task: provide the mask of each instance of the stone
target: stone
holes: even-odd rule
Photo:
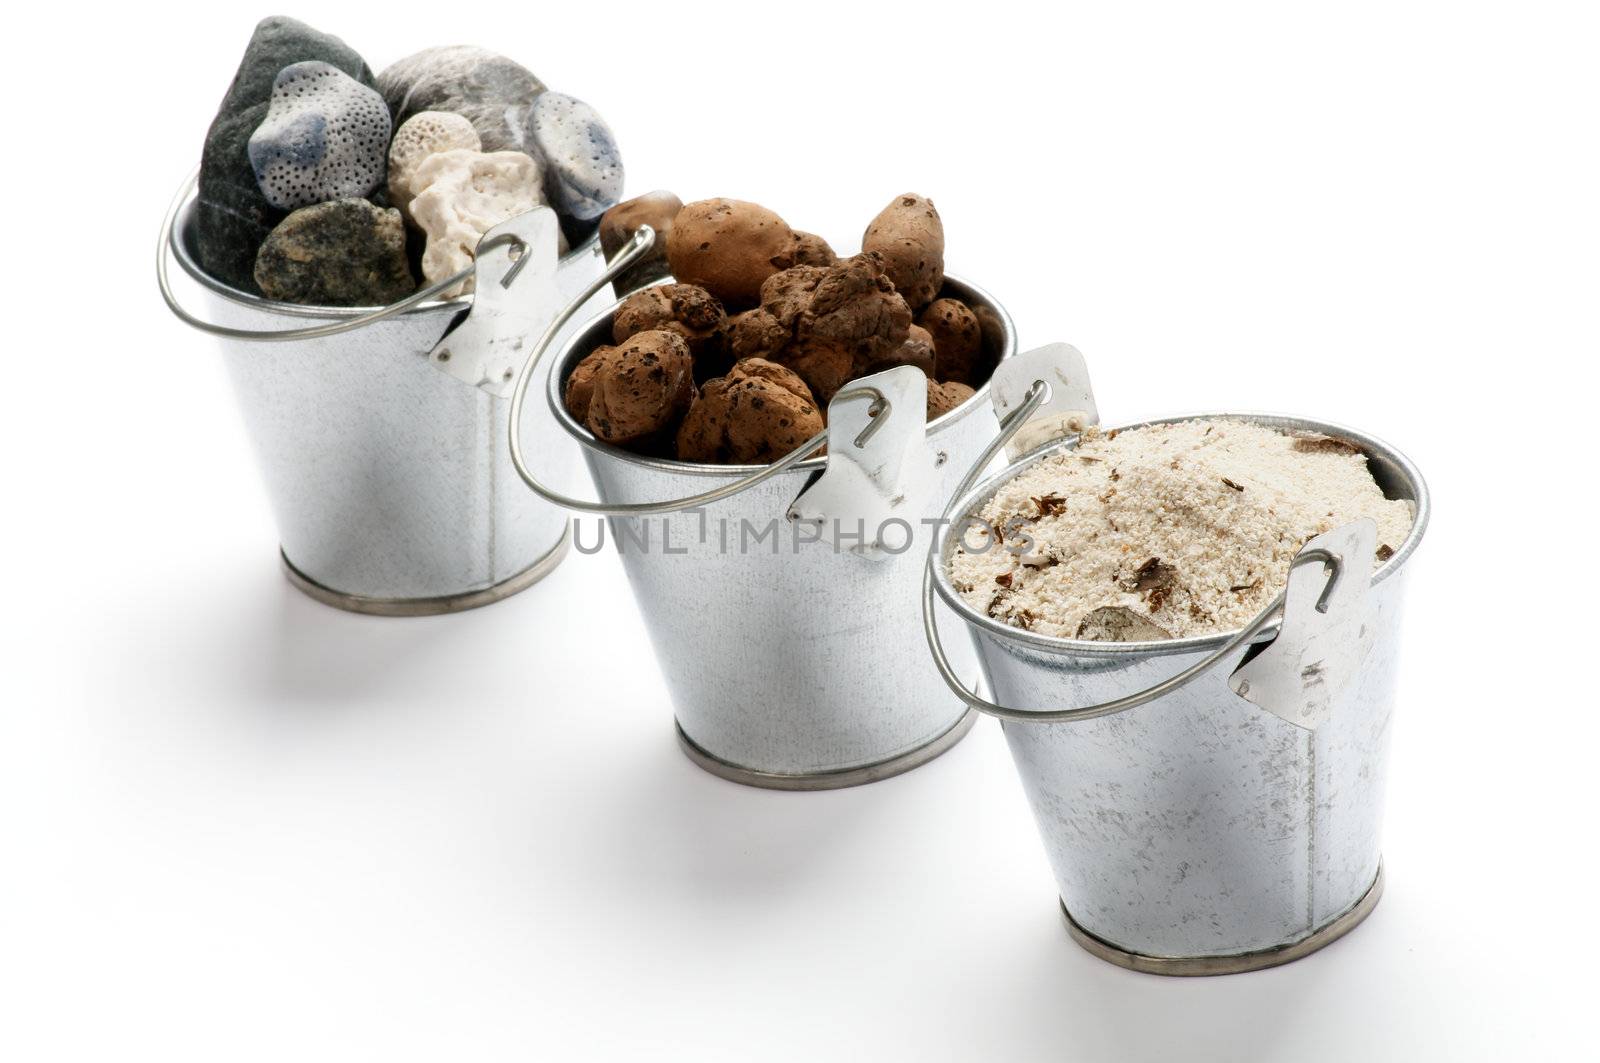
[[[451,112],[428,111],[415,114],[396,130],[389,149],[388,164],[388,201],[408,217],[410,204],[415,195],[412,184],[416,169],[430,155],[451,150],[482,151],[481,139],[472,124],[463,116]]]
[[[991,305],[980,303],[973,303],[968,306],[979,322],[982,350],[986,356],[992,358],[1005,349],[1008,329],[999,312]]]
[[[428,238],[421,262],[424,278],[430,284],[443,280],[470,265],[478,243],[488,230],[516,215],[543,205],[541,168],[533,158],[521,152],[505,151],[489,153],[460,149],[430,154],[417,168],[411,184],[416,193],[410,204],[411,216]],[[471,290],[471,278],[443,293],[447,299]]]
[[[534,100],[528,125],[529,141],[546,166],[546,190],[551,205],[559,212],[581,220],[594,220],[621,201],[624,175],[622,160],[611,131],[592,107],[570,96],[547,91]]]
[[[683,206],[681,200],[670,191],[658,190],[623,202],[607,210],[599,220],[598,233],[604,257],[609,261],[629,242],[637,229],[644,224],[652,226],[656,235],[651,250],[615,278],[614,285],[618,292],[636,289],[670,276],[666,253],[667,241],[674,219]]]
[[[460,45],[429,48],[393,63],[378,75],[377,84],[389,108],[394,124],[398,127],[417,114],[431,110],[458,114],[470,120],[481,139],[481,150],[490,153],[509,150],[535,154],[527,138],[527,125],[532,103],[546,87],[532,73],[510,59],[482,47]]]
[[[685,339],[698,364],[703,357],[716,357],[724,346],[726,317],[724,309],[708,292],[696,286],[672,283],[647,287],[629,295],[613,313],[613,341],[620,344],[637,333],[656,329],[674,332]]]
[[[195,211],[195,250],[201,266],[211,276],[232,287],[250,293],[258,293],[253,278],[253,265],[259,245],[286,213],[272,206],[259,190],[247,151],[247,141],[266,113],[267,104],[263,102],[231,115],[218,117],[211,126],[202,162]]]
[[[895,287],[914,311],[920,310],[936,298],[943,284],[944,266],[944,233],[941,219],[931,200],[913,193],[900,195],[874,218],[863,235],[862,252],[878,252],[883,257],[886,271]]]
[[[675,440],[678,460],[706,463],[763,464],[778,460],[824,430],[824,419],[804,381],[792,371],[768,361],[753,358],[737,363],[727,375],[708,381],[683,420]]]
[[[248,153],[248,141],[268,112],[273,83],[283,67],[306,60],[323,60],[365,85],[374,85],[374,76],[361,57],[337,37],[319,32],[293,19],[278,16],[265,19],[257,25],[230,86],[207,133],[202,154],[196,211],[196,250],[201,266],[216,279],[249,293],[257,291],[252,273],[259,246],[284,216],[261,192]]]
[[[289,65],[277,74],[267,114],[248,141],[248,152],[260,191],[275,208],[286,210],[337,199],[366,196],[384,179],[391,128],[389,114],[381,95],[326,62],[312,60]]]
[[[973,396],[975,392],[972,387],[955,381],[941,382],[935,381],[930,378],[927,387],[927,398],[926,419],[931,421],[957,408]]]
[[[604,347],[584,360],[596,362],[591,368],[581,363],[569,381],[565,398],[570,412],[582,407],[585,425],[601,440],[612,444],[653,449],[670,440],[677,425],[697,395],[692,373],[692,357],[683,338],[674,332],[645,331],[614,347]]]
[[[792,244],[774,259],[774,263],[781,271],[799,265],[826,267],[836,265],[838,257],[826,240],[814,234],[796,230],[792,234]]]
[[[982,328],[977,316],[962,301],[948,297],[935,300],[926,307],[916,321],[931,335],[935,350],[936,378],[943,381],[952,380],[969,384],[977,382],[977,372],[983,351]]]
[[[910,336],[911,312],[886,275],[881,254],[865,252],[830,267],[796,266],[768,278],[761,285],[761,306],[755,310],[732,317],[729,326],[729,350],[736,359],[759,357],[785,366],[799,374],[820,403],[826,404],[847,381],[870,368],[898,357]]]
[[[897,348],[885,355],[867,359],[858,359],[852,371],[857,377],[905,365],[915,367],[928,378],[930,410],[932,408],[935,378],[935,347],[931,334],[920,326],[914,324],[909,326],[906,340]]]
[[[677,213],[667,234],[667,255],[670,271],[678,281],[704,287],[732,310],[744,310],[761,302],[764,283],[781,271],[776,263],[794,247],[793,231],[780,215],[755,203],[719,197],[685,204]]]
[[[285,302],[321,306],[382,306],[410,295],[417,287],[407,259],[405,226],[398,210],[380,208],[361,198],[346,198],[303,207],[289,214],[268,236],[260,248],[254,268],[255,281],[265,296]]]

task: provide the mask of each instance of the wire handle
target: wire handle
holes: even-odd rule
[[[181,206],[195,189],[199,170],[197,166],[169,205],[163,221],[157,249],[156,268],[159,289],[167,306],[178,319],[201,332],[227,339],[261,342],[297,341],[324,338],[350,332],[396,315],[433,298],[474,275],[475,267],[471,265],[447,278],[419,290],[403,299],[376,310],[351,318],[326,324],[286,330],[267,331],[232,328],[206,321],[193,315],[180,304],[171,286],[168,260],[177,239],[174,223]],[[507,234],[504,240],[521,245],[521,240]]]
[[[1287,591],[1281,591],[1261,612],[1227,642],[1201,660],[1161,682],[1134,693],[1105,702],[1067,709],[1018,709],[991,702],[965,686],[947,658],[939,635],[934,608],[933,572],[941,536],[936,536],[930,547],[922,579],[922,606],[924,633],[935,664],[948,688],[972,709],[1003,720],[1038,723],[1074,722],[1116,714],[1148,703],[1184,687],[1253,638],[1272,621],[1284,605]],[[943,512],[940,526],[945,528],[957,504],[971,491],[982,472],[1049,396],[1049,384],[1036,380],[1027,400],[1002,421],[1000,433],[970,469]],[[1344,558],[1322,548],[1304,550],[1291,561],[1291,568],[1321,560],[1330,575],[1317,607],[1323,609],[1344,571]]]
[[[529,384],[557,334],[600,289],[651,250],[657,236],[651,226],[642,224],[608,264],[606,270],[555,317],[531,350],[518,375],[511,396],[509,443],[512,462],[523,482],[542,499],[563,508],[589,514],[618,517],[662,515],[700,507],[736,495],[771,478],[814,455],[827,441],[827,431],[820,432],[779,460],[746,477],[699,494],[654,502],[634,503],[608,503],[576,498],[557,491],[542,483],[526,464],[521,441],[522,414]],[[853,441],[860,448],[886,421],[891,408],[887,397],[876,387],[861,386],[840,390],[831,401],[872,399],[871,421]]]

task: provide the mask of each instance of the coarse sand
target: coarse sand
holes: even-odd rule
[[[1364,455],[1348,442],[1313,433],[1283,431],[1251,422],[1219,418],[1085,434],[1076,448],[1043,459],[1003,486],[978,513],[989,528],[968,527],[951,561],[951,582],[973,608],[1006,624],[1053,636],[1127,642],[1235,631],[1255,616],[1284,587],[1290,562],[1308,539],[1361,517],[1373,518],[1378,529],[1376,565],[1393,555],[1410,531],[1413,515],[1409,501],[1386,499],[1371,475]]]

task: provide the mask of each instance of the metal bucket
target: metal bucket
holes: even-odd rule
[[[724,778],[749,785],[792,790],[828,789],[877,781],[925,763],[951,747],[969,730],[976,717],[944,687],[918,638],[918,582],[932,527],[922,521],[936,517],[957,481],[995,430],[982,411],[986,391],[929,424],[920,405],[914,412],[915,446],[931,450],[930,486],[904,518],[912,526],[905,551],[873,560],[839,548],[838,539],[801,542],[800,499],[860,441],[852,417],[869,416],[861,435],[877,430],[880,402],[867,411],[856,399],[866,392],[880,399],[914,376],[911,404],[925,401],[921,372],[906,368],[858,380],[830,404],[827,458],[806,458],[822,444],[822,435],[770,466],[707,465],[646,457],[601,443],[567,412],[561,395],[571,368],[598,345],[611,342],[610,310],[566,341],[546,382],[549,410],[562,431],[580,444],[599,492],[599,504],[557,495],[525,475],[533,490],[580,511],[605,514],[672,696],[680,745],[696,764]],[[985,291],[947,276],[947,293],[993,310],[1003,329],[994,354],[1003,360],[1015,352],[1014,328],[1005,312]],[[776,539],[740,539],[746,526],[761,531],[777,522]],[[977,675],[976,659],[968,655],[956,666],[968,677]],[[630,252],[612,259],[614,270],[627,266]]]
[[[1175,976],[1230,973],[1268,967],[1305,956],[1342,936],[1369,914],[1382,892],[1379,835],[1405,570],[1430,517],[1427,487],[1415,467],[1393,448],[1363,433],[1313,420],[1234,414],[1209,414],[1322,433],[1357,445],[1387,496],[1412,501],[1415,521],[1403,546],[1367,580],[1369,560],[1345,567],[1343,557],[1371,559],[1375,540],[1360,521],[1315,538],[1295,561],[1287,591],[1238,633],[1155,642],[1113,643],[1052,638],[1005,625],[972,608],[952,587],[948,563],[965,523],[1004,484],[1040,459],[1076,444],[1076,437],[1046,443],[955,501],[929,558],[928,580],[973,636],[995,702],[970,696],[968,704],[999,717],[1049,856],[1071,936],[1096,956],[1132,969]],[[936,626],[928,623],[929,643],[940,654]],[[1020,411],[1007,426],[1009,435],[1028,417]]]
[[[273,301],[231,288],[208,275],[197,262],[192,183],[177,196],[164,227],[157,272],[170,307],[184,322],[217,335],[278,524],[283,567],[292,584],[322,602],[349,610],[382,615],[424,615],[462,610],[498,601],[534,583],[558,564],[570,545],[567,515],[523,491],[506,454],[508,399],[441,370],[436,352],[447,333],[461,336],[485,296],[434,299],[470,270],[382,310],[307,307]],[[544,320],[525,320],[501,341],[522,346],[564,302],[591,284],[605,269],[597,238],[593,233],[554,265],[554,293],[538,300],[539,277],[508,290],[530,314],[543,303]],[[178,305],[166,278],[167,251],[202,291],[206,318],[192,317]],[[558,454],[572,470],[571,448],[545,418],[527,426],[538,452]],[[610,301],[609,293],[595,294],[596,308]]]

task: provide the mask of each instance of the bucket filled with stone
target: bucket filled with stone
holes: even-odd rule
[[[995,432],[983,410],[990,374],[1016,350],[1010,317],[986,291],[945,271],[945,225],[931,201],[917,194],[898,195],[866,226],[859,254],[842,255],[823,237],[792,228],[776,211],[727,197],[689,202],[659,191],[619,205],[601,219],[601,237],[625,298],[556,345],[552,329],[528,359],[513,395],[512,461],[536,495],[575,511],[610,516],[608,524],[579,522],[580,549],[599,549],[602,535],[614,539],[670,692],[680,745],[694,763],[726,779],[771,789],[814,790],[868,783],[914,768],[954,746],[976,719],[944,686],[922,649],[916,593],[930,528],[959,476]],[[543,415],[581,447],[600,501],[568,497],[542,484],[520,454],[521,406],[536,382],[545,389]],[[548,375],[541,364],[547,346],[555,350]]]
[[[597,218],[620,200],[624,171],[613,136],[599,115],[581,100],[552,91],[518,62],[479,47],[432,47],[374,72],[343,40],[284,17],[258,24],[205,140],[200,168],[170,207],[158,253],[158,278],[168,305],[181,320],[218,338],[276,515],[285,570],[293,584],[327,604],[394,616],[446,612],[493,602],[533,583],[558,563],[570,542],[566,514],[520,489],[506,453],[508,390],[528,344],[575,294],[589,290],[603,271]],[[169,275],[168,259],[175,259],[205,309],[185,310]],[[544,418],[527,429],[541,453],[558,438]],[[596,289],[595,308],[611,300]]]
[[[1381,894],[1380,827],[1405,575],[1429,519],[1429,496],[1421,474],[1399,451],[1364,433],[1311,419],[1218,413],[1106,428],[1100,425],[1080,354],[1058,344],[1012,359],[993,386],[1004,428],[984,462],[1010,439],[1013,464],[975,487],[985,463],[974,466],[951,505],[927,559],[924,587],[925,634],[946,682],[971,708],[999,717],[1055,874],[1062,911],[1074,940],[1103,959],[1140,971],[1180,975],[1233,973],[1289,962],[1331,943],[1367,917]],[[934,596],[960,618],[978,652],[992,700],[976,695],[944,657]]]

